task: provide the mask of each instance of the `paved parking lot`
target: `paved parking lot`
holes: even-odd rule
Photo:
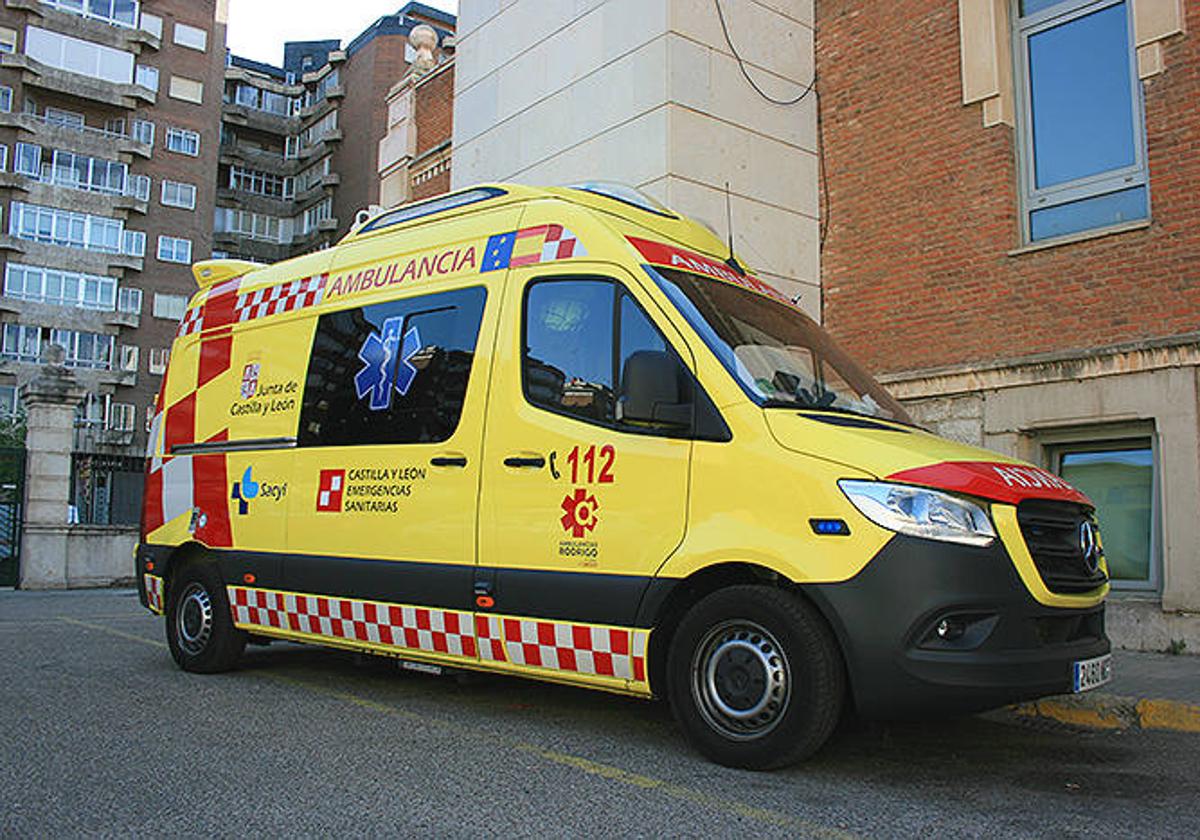
[[[1199,735],[1145,732],[1075,732],[1057,725],[976,718],[921,724],[846,727],[815,760],[790,770],[763,775],[709,765],[686,748],[663,705],[505,678],[456,679],[399,673],[392,663],[288,644],[249,649],[242,669],[216,677],[178,672],[163,643],[162,622],[143,611],[130,591],[0,594],[0,836],[9,837],[100,835],[312,835],[381,833],[386,835],[645,836],[1175,836],[1200,836]]]

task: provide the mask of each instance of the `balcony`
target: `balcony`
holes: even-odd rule
[[[113,334],[113,327],[138,328],[141,314],[85,308],[75,305],[51,303],[35,300],[29,300],[0,294],[0,311],[17,315],[13,320],[25,324],[76,330],[102,334]]]
[[[144,258],[121,254],[103,252],[26,240],[5,233],[0,235],[0,251],[8,251],[10,260],[17,253],[19,260],[37,265],[53,266],[64,269],[92,275],[104,275],[113,273],[111,269],[143,270]]]
[[[105,387],[136,387],[138,374],[133,371],[111,370],[102,370],[72,367],[71,369],[78,384],[85,389],[92,392],[101,392]],[[19,381],[26,381],[36,375],[42,366],[40,361],[28,359],[0,358],[0,375],[14,376]]]
[[[141,53],[143,47],[154,50],[161,49],[161,37],[143,29],[111,24],[105,21],[52,8],[36,0],[7,0],[6,5],[9,9],[28,11],[41,19],[41,25],[48,29],[65,33],[97,43],[137,54]]]
[[[55,148],[108,159],[118,159],[120,154],[124,154],[149,159],[154,148],[149,144],[138,142],[129,136],[89,126],[70,125],[38,115],[21,113],[0,113],[0,127],[10,127],[32,135],[32,141],[46,148]]]
[[[18,175],[17,178],[24,181],[25,200],[32,204],[66,208],[76,212],[83,212],[99,216],[113,216],[113,209],[130,211],[145,215],[148,211],[148,199],[143,199],[133,195],[125,195],[78,189],[68,185]]]
[[[340,175],[337,173],[329,173],[307,188],[297,193],[295,197],[296,204],[301,205],[309,204],[314,200],[326,194],[340,184]]]
[[[219,206],[232,207],[239,209],[280,217],[292,216],[295,212],[295,205],[292,198],[273,197],[261,195],[227,187],[219,187],[217,191],[217,202]]]
[[[321,138],[314,143],[301,149],[299,158],[302,162],[322,157],[332,151],[332,147],[340,143],[344,135],[340,128],[325,133]]]
[[[239,143],[222,143],[219,148],[219,163],[229,165],[238,165],[264,172],[280,175],[292,175],[299,169],[299,160],[284,158],[282,154],[252,147]]]
[[[154,105],[157,98],[156,92],[133,84],[115,83],[47,66],[22,54],[2,54],[0,58],[0,68],[21,70],[23,83],[27,86],[124,109],[133,110],[143,105]]]
[[[288,135],[297,133],[300,129],[300,120],[295,117],[281,115],[229,102],[222,104],[222,121],[234,126],[243,126],[263,132],[281,135]]]
[[[323,98],[301,109],[299,113],[300,120],[304,122],[315,121],[314,117],[318,118],[328,112],[335,109],[339,100],[345,97],[345,88],[343,84],[338,84],[328,89]]]
[[[278,262],[291,256],[293,252],[289,244],[255,239],[239,233],[227,232],[214,232],[213,237],[213,248],[237,255],[238,257],[268,264]]]
[[[297,233],[292,243],[292,253],[302,253],[320,241],[326,241],[330,238],[326,234],[336,232],[339,226],[339,221],[335,216],[321,221],[313,229],[306,233]]]

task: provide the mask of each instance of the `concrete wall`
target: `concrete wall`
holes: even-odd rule
[[[102,587],[131,584],[135,577],[133,552],[138,540],[138,529],[133,527],[106,526],[26,525],[23,537],[21,563],[23,589],[44,589]]]
[[[453,145],[453,186],[503,179],[534,184],[561,184],[590,179],[622,181],[639,187],[679,211],[698,217],[726,235],[725,182],[730,182],[737,251],[754,270],[790,294],[800,294],[803,307],[820,317],[815,92],[794,106],[773,105],[754,91],[741,74],[711,0],[584,0],[574,3],[548,3],[537,0],[462,0],[459,17]],[[809,0],[757,0],[723,4],[731,39],[756,81],[774,98],[785,99],[802,92],[813,78],[813,3]]]

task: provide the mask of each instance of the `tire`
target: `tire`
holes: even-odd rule
[[[169,649],[177,665],[185,671],[200,673],[215,673],[229,670],[235,666],[247,642],[248,635],[234,627],[232,616],[225,587],[215,566],[204,563],[194,563],[187,566],[171,581],[166,618],[166,633]]]
[[[839,649],[824,619],[804,599],[779,588],[743,584],[716,591],[699,601],[685,614],[670,643],[667,666],[667,693],[675,716],[692,746],[712,761],[725,766],[758,770],[771,769],[793,764],[814,754],[828,739],[839,720],[847,685]]]

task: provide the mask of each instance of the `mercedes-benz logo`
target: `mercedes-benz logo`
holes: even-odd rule
[[[1085,520],[1080,523],[1078,536],[1080,548],[1084,562],[1089,574],[1094,574],[1099,570],[1100,550],[1095,527],[1091,521]]]

